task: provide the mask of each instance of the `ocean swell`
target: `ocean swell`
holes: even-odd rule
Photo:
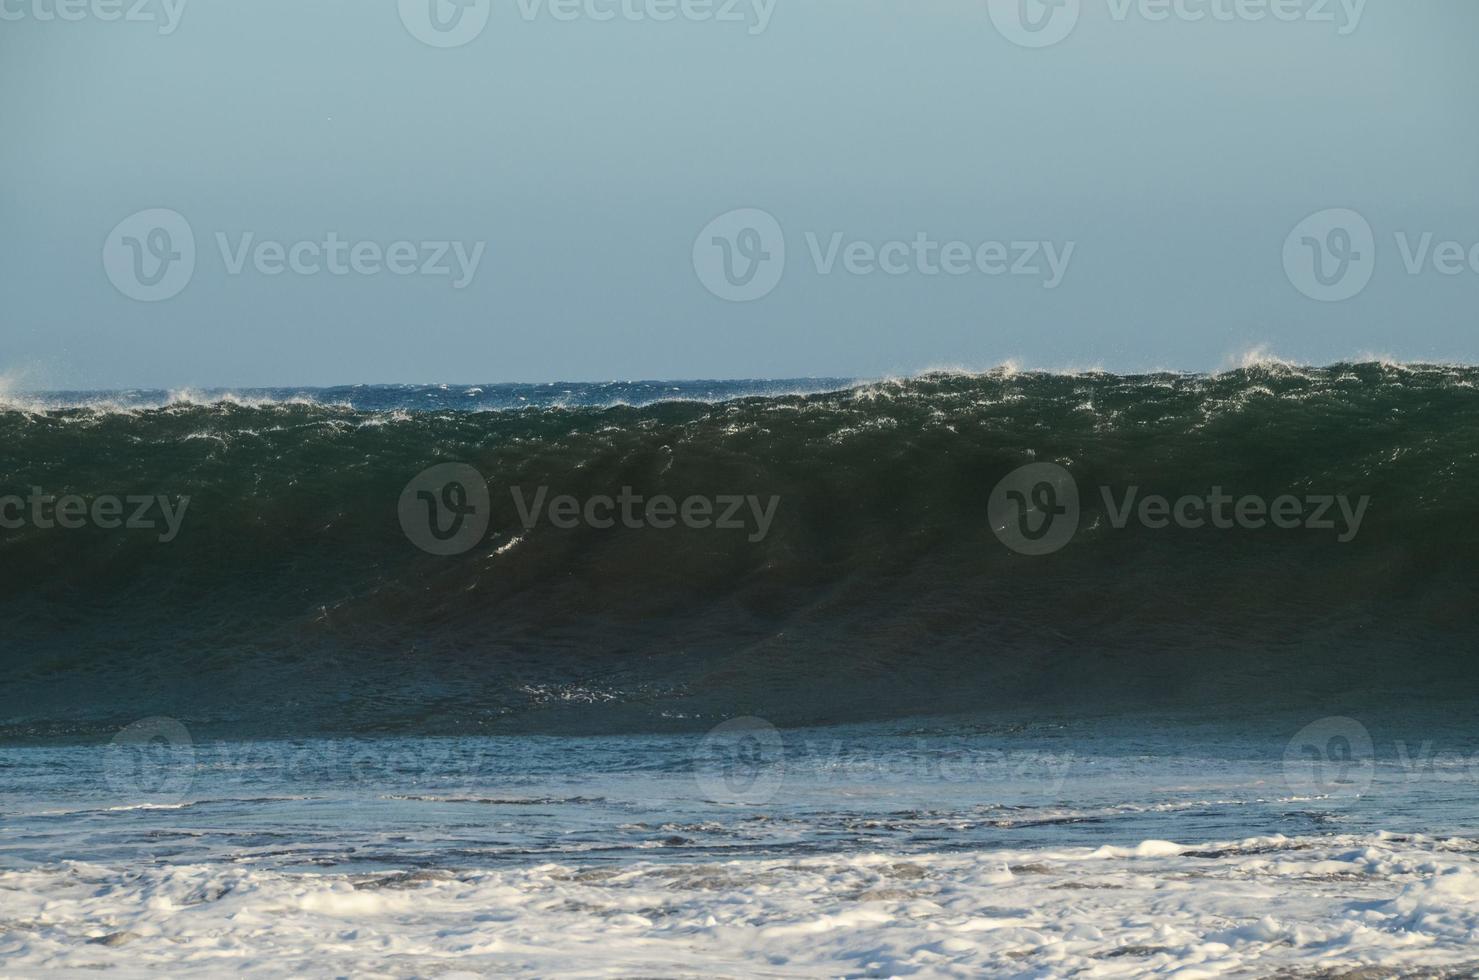
[[[945,374],[817,391],[723,385],[630,397],[573,385],[541,399],[534,387],[350,389],[227,398],[30,399],[0,410],[0,497],[116,495],[190,500],[175,537],[126,528],[18,526],[0,531],[0,612],[4,617],[0,736],[17,739],[101,736],[141,717],[168,714],[194,726],[252,733],[558,731],[700,728],[741,713],[793,725],[965,710],[1131,710],[1168,705],[1311,702],[1334,695],[1464,695],[1474,690],[1479,540],[1469,501],[1479,473],[1479,369],[1358,364],[1315,369],[1263,364],[1217,375]],[[690,526],[530,524],[527,503],[539,489],[551,497],[740,498],[778,502],[766,532]],[[418,473],[448,461],[472,465],[489,484],[489,530],[474,548],[450,557],[425,553],[404,533],[397,504]],[[1052,464],[1072,475],[1081,510],[1072,540],[1046,554],[1014,548],[993,513],[992,493],[1026,464]],[[1146,497],[1209,500],[1219,493],[1238,499],[1300,501],[1299,526],[1153,526],[1138,509]],[[1326,496],[1333,528],[1306,519]],[[1358,528],[1335,503],[1362,504]]]

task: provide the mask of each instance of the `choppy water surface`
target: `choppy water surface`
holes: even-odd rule
[[[711,736],[497,737],[184,743],[168,722],[144,723],[110,746],[25,747],[0,750],[0,864],[13,868],[70,860],[127,865],[216,862],[263,868],[347,873],[381,869],[465,869],[544,861],[697,860],[876,851],[898,853],[1087,846],[1164,838],[1187,844],[1277,834],[1297,836],[1396,831],[1465,835],[1479,829],[1479,764],[1469,765],[1479,742],[1456,726],[1334,718],[1298,730],[1297,721],[1279,720],[1264,727],[1081,721],[1003,726],[961,721],[776,731],[758,723],[720,729]]]

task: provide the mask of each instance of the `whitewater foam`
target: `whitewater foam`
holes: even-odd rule
[[[351,875],[296,874],[214,865],[121,868],[81,862],[0,874],[0,967],[11,974],[108,969],[188,975],[417,976],[456,970],[508,975],[589,977],[687,975],[701,962],[706,976],[890,976],[1099,977],[1260,975],[1474,968],[1479,927],[1479,856],[1468,841],[1372,834],[1323,838],[1261,837],[1192,849],[1165,840],[1096,848],[998,851],[971,855],[870,853],[782,860],[607,866],[559,862],[492,872],[381,872]]]

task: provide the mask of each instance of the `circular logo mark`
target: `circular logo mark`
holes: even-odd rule
[[[104,773],[107,784],[113,792],[128,799],[163,804],[183,802],[193,783],[196,761],[193,743],[185,726],[169,717],[155,717],[136,722],[121,730],[105,749]]]
[[[738,209],[720,216],[706,226],[695,241],[693,248],[693,266],[700,281],[714,296],[733,302],[747,302],[763,298],[776,288],[784,272],[786,252],[784,235],[778,221],[767,212],[756,209]]]
[[[466,45],[478,37],[487,26],[491,13],[491,0],[398,0],[400,17],[408,32],[418,40],[432,47],[451,48]]]
[[[706,800],[732,804],[762,805],[774,798],[783,781],[785,769],[783,740],[778,730],[767,721],[750,716],[728,721],[710,730],[694,754],[695,778]]]
[[[417,475],[403,490],[398,507],[401,526],[408,539],[423,551],[440,556],[460,555],[477,546],[483,539],[488,529],[491,505],[487,482],[476,469],[466,464],[450,463],[434,466]]]
[[[1075,535],[1080,521],[1079,491],[1075,480],[1066,468],[1053,463],[1034,463],[1015,470],[996,485],[988,501],[988,518],[997,537],[1011,549],[1021,554],[1035,556],[1051,554],[1065,547]]]
[[[145,302],[157,302],[177,296],[190,283],[196,264],[196,246],[192,228],[182,215],[170,209],[149,209],[135,213],[122,221],[110,232],[103,246],[103,264],[107,276],[120,293],[132,299]]]
[[[1284,766],[1286,783],[1295,794],[1307,796],[1343,797],[1358,796],[1369,789],[1374,779],[1374,746],[1369,731],[1358,721],[1345,717],[1329,717],[1310,724],[1293,737],[1285,751]]]
[[[1376,243],[1372,227],[1360,213],[1347,209],[1328,209],[1309,216],[1291,231],[1284,244],[1283,260],[1286,273],[1291,283],[1308,298],[1323,302],[1340,302],[1354,297],[1365,289],[1373,277],[1376,261]]]
[[[1081,0],[987,0],[988,12],[994,26],[1010,42],[1025,48],[1045,48],[1061,42],[1073,32],[1080,16]]]

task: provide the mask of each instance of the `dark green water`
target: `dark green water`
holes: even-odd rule
[[[1329,700],[1462,711],[1479,689],[1479,538],[1472,501],[1479,476],[1479,369],[1365,366],[1258,368],[1217,375],[944,375],[875,384],[769,383],[359,388],[170,401],[152,392],[15,401],[0,414],[0,495],[154,496],[189,502],[170,541],[156,529],[40,526],[29,516],[0,531],[0,738],[17,741],[101,738],[140,718],[167,714],[210,736],[702,731],[730,715],[760,715],[780,725],[847,723],[953,711],[1304,713]],[[772,524],[737,528],[524,524],[519,504],[540,489],[585,501],[605,495],[775,499]],[[425,468],[451,460],[475,466],[489,485],[488,532],[473,548],[448,558],[425,553],[406,537],[398,507],[404,489]],[[1065,468],[1078,491],[1077,533],[1053,554],[1025,555],[1009,545],[990,503],[994,489],[1021,466],[1045,461]],[[1136,497],[1207,498],[1296,500],[1291,526],[1191,526],[1116,519],[1132,488]],[[1336,498],[1359,510],[1359,527],[1341,514]]]

